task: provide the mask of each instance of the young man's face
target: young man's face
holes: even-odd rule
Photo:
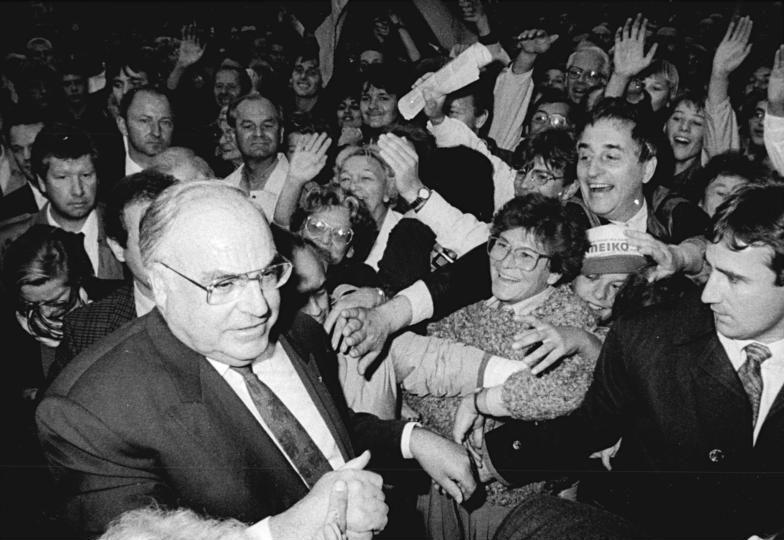
[[[64,94],[68,102],[72,104],[80,104],[85,101],[87,94],[87,82],[85,78],[78,74],[70,74],[66,73],[62,77],[61,81]]]
[[[784,339],[784,286],[775,285],[776,276],[769,265],[773,256],[773,250],[768,246],[750,246],[735,252],[724,241],[708,244],[705,257],[712,271],[702,293],[702,301],[711,307],[717,331],[731,339],[752,340],[768,343]]]
[[[118,109],[123,96],[131,90],[149,84],[149,78],[147,73],[143,71],[135,71],[128,66],[123,66],[120,70],[114,77],[111,82],[110,107],[114,107]]]
[[[310,59],[298,58],[292,70],[290,81],[294,94],[299,97],[313,97],[321,90],[322,82],[321,74],[318,61],[314,59]]]
[[[235,130],[237,146],[244,159],[263,160],[276,155],[279,147],[282,134],[282,130],[276,108],[269,100],[264,99],[254,100],[244,100],[235,110]]]
[[[704,111],[699,109],[693,104],[684,101],[678,104],[665,124],[665,131],[676,162],[687,162],[698,157],[702,150],[705,119]]]
[[[719,205],[737,188],[747,183],[746,179],[736,176],[719,175],[706,188],[702,199],[699,204],[709,217],[713,217]]]
[[[657,162],[655,158],[640,162],[640,145],[631,138],[631,125],[617,120],[601,119],[594,124],[587,125],[581,135],[577,146],[578,152],[577,174],[583,199],[592,211],[600,217],[613,221],[625,222],[632,218],[644,205],[642,186],[652,178]]]
[[[469,127],[472,131],[477,132],[484,124],[487,117],[486,114],[477,115],[474,99],[472,95],[457,98],[451,101],[449,109],[446,113],[449,117],[460,121]]]

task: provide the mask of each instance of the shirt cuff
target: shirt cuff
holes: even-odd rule
[[[419,280],[397,294],[407,299],[411,307],[411,315],[412,317],[410,325],[417,324],[432,317],[434,310],[432,298],[429,290],[422,280]]]
[[[404,427],[402,434],[401,441],[401,452],[404,459],[413,459],[414,457],[411,451],[410,446],[410,441],[412,432],[415,427],[421,427],[422,424],[418,422],[408,422]]]
[[[516,372],[528,368],[524,362],[512,360],[496,356],[491,356],[487,362],[482,376],[481,387],[488,388],[503,384],[510,375]]]
[[[246,529],[245,536],[251,540],[273,540],[269,524],[270,517],[267,517]]]

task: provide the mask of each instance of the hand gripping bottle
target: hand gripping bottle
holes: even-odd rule
[[[476,42],[436,72],[422,84],[414,88],[398,101],[398,109],[405,119],[409,120],[416,116],[424,107],[423,88],[433,88],[444,94],[448,94],[466,86],[479,79],[479,69],[493,61],[491,53],[485,45]]]

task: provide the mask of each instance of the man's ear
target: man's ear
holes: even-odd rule
[[[114,256],[119,262],[124,263],[126,262],[124,254],[124,248],[115,240],[111,238],[107,237],[107,242]]]
[[[476,127],[477,131],[481,130],[482,128],[488,120],[489,118],[489,111],[484,111],[482,114],[476,117]]]
[[[562,277],[562,273],[555,273],[551,272],[548,277],[547,280],[548,285],[554,286]]]
[[[564,202],[570,199],[575,196],[578,191],[580,186],[579,181],[575,179],[572,183],[565,187],[561,193],[560,198],[562,202]]]
[[[128,133],[127,126],[125,120],[122,116],[117,116],[116,121],[117,126],[119,130],[123,136],[128,137]]]
[[[159,310],[164,314],[169,290],[168,283],[163,274],[163,267],[159,264],[154,263],[151,267],[147,268],[147,272],[151,290],[152,290],[155,303]]]
[[[643,176],[642,183],[644,184],[650,181],[654,174],[657,166],[658,161],[656,157],[652,157],[643,164]]]

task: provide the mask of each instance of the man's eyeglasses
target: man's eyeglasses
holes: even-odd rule
[[[526,178],[530,178],[531,182],[537,186],[542,186],[552,181],[563,180],[564,176],[558,176],[547,170],[537,169],[533,169],[534,165],[529,165],[516,172],[517,174],[516,181],[521,184],[525,183]]]
[[[349,244],[353,238],[353,230],[349,228],[337,228],[333,227],[321,220],[309,216],[305,222],[305,229],[308,234],[313,237],[322,240],[327,239],[337,246],[345,246]]]
[[[589,85],[594,86],[602,84],[605,80],[605,75],[600,72],[594,70],[586,71],[575,66],[573,66],[568,68],[567,73],[568,78],[575,80],[581,79],[586,81]]]
[[[261,291],[272,291],[284,285],[291,275],[293,265],[283,257],[277,256],[274,263],[262,269],[236,275],[226,276],[213,280],[206,286],[180,272],[162,261],[157,261],[162,265],[182,278],[203,290],[207,293],[206,300],[208,305],[218,305],[230,303],[238,300],[250,281],[257,281]]]
[[[512,248],[511,244],[501,237],[497,236],[491,236],[488,241],[487,248],[488,255],[493,259],[500,262],[504,260],[510,253],[513,255],[515,263],[520,270],[526,271],[530,271],[534,269],[540,259],[546,259],[550,257],[528,248]]]
[[[570,126],[569,120],[563,115],[556,113],[548,113],[544,111],[538,111],[531,117],[531,123],[539,125],[548,125],[554,128],[566,128]]]

